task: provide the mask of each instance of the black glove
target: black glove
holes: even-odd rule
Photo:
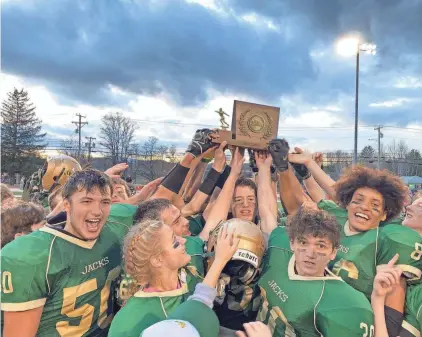
[[[209,129],[199,129],[201,130],[196,130],[195,134],[191,142],[188,147],[186,152],[188,152],[192,154],[196,157],[207,151],[210,148],[216,144],[213,144],[210,135],[215,132]]]
[[[290,163],[298,175],[304,180],[308,179],[311,175],[311,174],[305,165],[301,164],[294,163]]]
[[[288,142],[284,139],[275,139],[269,142],[269,152],[270,152],[273,159],[273,162],[275,166],[278,170],[280,172],[286,171],[288,168],[288,158],[289,146]]]
[[[249,164],[253,173],[257,173],[259,171],[257,166],[256,164],[255,155],[255,151],[252,151],[254,150],[248,148],[249,158]]]

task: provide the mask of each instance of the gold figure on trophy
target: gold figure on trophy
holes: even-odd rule
[[[220,126],[222,130],[227,130],[229,126],[225,119],[225,116],[230,116],[222,110],[222,108],[219,108],[221,109],[215,111],[215,112],[219,114],[220,118],[220,120],[221,126]]]

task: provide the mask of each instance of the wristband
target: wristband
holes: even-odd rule
[[[212,161],[212,158],[208,158],[210,159],[204,157],[204,158],[201,159],[201,162],[206,163],[208,163]]]
[[[220,176],[217,181],[216,186],[216,187],[220,187],[218,188],[222,189],[227,179],[230,174],[231,170],[231,167],[228,165],[227,164],[224,170],[220,175]]]
[[[308,172],[302,179],[304,180],[309,179],[312,175],[310,171],[308,171]]]
[[[208,173],[207,176],[204,180],[199,188],[199,190],[207,195],[211,195],[212,194],[218,180],[219,180],[220,174],[221,173],[217,172],[214,168],[211,168]]]
[[[179,164],[177,164],[169,173],[163,180],[161,184],[164,187],[168,189],[176,194],[178,194],[180,190],[189,171],[189,168],[183,166]]]

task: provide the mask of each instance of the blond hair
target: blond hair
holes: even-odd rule
[[[150,283],[153,277],[153,271],[150,258],[162,252],[162,246],[159,241],[161,237],[160,232],[164,225],[163,221],[149,220],[134,225],[125,237],[123,249],[126,273],[129,274],[134,281],[129,289],[129,293],[133,294],[139,286],[144,287]]]

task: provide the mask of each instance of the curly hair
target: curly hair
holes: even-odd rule
[[[384,202],[384,209],[386,213],[386,222],[398,216],[402,210],[406,196],[406,187],[400,178],[394,175],[387,170],[379,170],[361,166],[355,166],[346,171],[344,175],[338,180],[334,186],[336,193],[336,198],[342,207],[347,207],[349,204],[356,190],[360,188],[369,188],[375,190],[383,196]]]
[[[31,202],[22,202],[16,206],[5,210],[1,214],[1,247],[14,240],[16,234],[21,233],[27,234],[32,232],[31,226],[35,224],[41,223],[45,218],[45,213],[43,207],[39,205],[35,204]]]
[[[335,217],[322,210],[316,210],[309,208],[301,207],[297,213],[289,219],[288,227],[287,225],[286,228],[289,238],[293,242],[296,238],[309,236],[327,238],[332,244],[334,248],[338,248],[340,243],[340,230]]]

